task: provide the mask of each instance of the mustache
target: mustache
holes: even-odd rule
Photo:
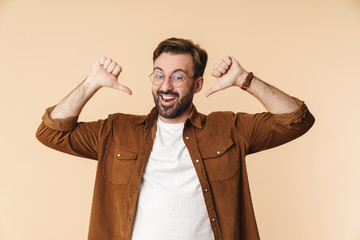
[[[168,95],[173,95],[177,97],[179,97],[179,94],[177,92],[173,92],[169,91],[165,92],[160,90],[156,92],[158,93],[156,94],[161,95],[159,94]]]

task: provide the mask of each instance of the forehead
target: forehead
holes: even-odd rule
[[[179,53],[174,53],[164,52],[156,59],[153,65],[154,68],[159,68],[165,72],[171,72],[177,69],[181,69],[187,72],[188,73],[193,73],[193,61],[192,56],[188,53],[183,53],[177,54]]]

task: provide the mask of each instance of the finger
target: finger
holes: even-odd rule
[[[215,86],[211,88],[207,91],[205,96],[208,97],[212,94],[222,89],[219,85],[215,85]]]
[[[230,67],[232,62],[231,63],[231,59],[229,57],[225,57],[225,58],[220,60],[217,65],[218,66],[219,66],[227,71]]]
[[[106,57],[105,56],[101,56],[99,59],[100,64],[103,65],[105,62],[106,61]]]
[[[227,68],[225,68],[218,64],[219,65],[215,65],[214,68],[215,69],[221,73],[224,74],[227,72]],[[226,67],[228,67],[227,64]]]
[[[112,61],[108,67],[107,66],[107,71],[110,73],[114,70],[117,65],[117,63],[113,61],[113,63]]]
[[[120,65],[116,65],[115,69],[112,71],[112,74],[115,76],[117,76],[121,73],[122,69]]]
[[[228,56],[224,58],[223,60],[229,67],[232,63],[231,57]]]
[[[113,61],[109,58],[108,57],[103,65],[103,66],[106,70],[110,64],[110,63]]]
[[[113,88],[120,90],[130,95],[132,95],[132,93],[131,89],[128,88],[128,87],[117,82],[117,83],[113,85]]]
[[[217,77],[217,78],[222,76],[222,73],[216,69],[213,69],[211,73],[212,76]]]

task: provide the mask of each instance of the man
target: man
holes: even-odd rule
[[[96,91],[103,87],[110,87],[131,94],[131,90],[117,81],[121,68],[117,63],[109,58],[101,57],[95,63],[88,77],[71,93],[54,107],[47,109],[37,133],[37,138],[47,146],[74,155],[98,160],[98,163],[89,231],[89,239],[222,239],[259,239],[250,193],[245,162],[246,155],[286,143],[304,134],[314,124],[314,119],[303,102],[284,93],[247,72],[233,57],[222,58],[212,71],[212,75],[217,78],[218,84],[207,91],[206,96],[232,86],[241,88],[256,97],[267,109],[268,113],[254,114],[223,112],[216,112],[206,115],[198,113],[192,102],[194,94],[199,93],[203,85],[203,75],[207,60],[207,52],[189,40],[171,38],[160,43],[153,53],[153,72],[150,76],[155,106],[148,115],[112,114],[107,119],[94,122],[76,122],[83,107]]]

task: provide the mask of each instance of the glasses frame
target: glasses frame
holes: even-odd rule
[[[154,85],[157,86],[161,86],[164,82],[166,78],[166,75],[160,72],[155,71],[153,72],[149,75],[150,82]],[[163,74],[164,77],[161,83],[159,84],[155,84],[152,80],[152,76],[155,72]],[[188,77],[186,73],[185,72],[183,73],[187,76],[186,77],[182,77],[182,82],[179,86],[175,86],[173,83],[173,81],[170,77],[169,80],[171,85],[176,88],[180,87],[184,84],[185,80],[190,79],[195,77],[195,75],[191,77]],[[169,75],[171,76],[176,73],[176,72]]]

